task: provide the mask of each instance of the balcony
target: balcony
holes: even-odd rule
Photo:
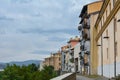
[[[83,36],[82,34],[83,39],[88,40],[90,40],[90,37],[88,32],[83,32]]]
[[[81,45],[80,48],[83,52],[84,50],[84,45]]]
[[[84,29],[90,29],[90,20],[87,18],[82,19],[82,23],[81,21],[82,27]]]
[[[86,51],[85,54],[90,55],[90,51]]]
[[[80,26],[82,25],[78,26],[78,30],[81,31],[82,30],[82,26]]]
[[[89,66],[89,62],[87,62],[83,64],[86,66]]]
[[[84,60],[84,57],[82,56],[80,56],[80,60]]]
[[[89,25],[86,23],[83,24],[83,29],[90,29],[90,25]]]
[[[84,45],[84,49],[85,53],[88,51],[90,51],[90,41],[85,41]]]

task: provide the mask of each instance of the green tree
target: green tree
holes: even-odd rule
[[[56,72],[54,71],[54,67],[52,66],[44,66],[44,68],[41,72],[41,77],[42,75],[41,79],[44,80],[50,80],[52,78],[57,76]],[[43,76],[44,76],[44,77],[43,78]]]
[[[15,65],[9,65],[9,63],[2,73],[0,73],[1,77],[0,75],[0,80],[50,80],[52,78],[57,76],[56,72],[54,71],[54,67],[50,66],[44,66],[44,69],[41,71],[38,70],[38,66],[34,65],[36,64],[31,64],[27,66],[23,65],[24,66],[18,66],[14,64]]]

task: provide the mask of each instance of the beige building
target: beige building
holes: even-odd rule
[[[95,43],[94,41],[94,37],[95,33],[94,30],[94,26],[96,21],[102,5],[103,1],[98,1],[91,3],[84,6],[83,7],[79,17],[81,18],[80,25],[78,28],[80,30],[81,34],[81,43],[80,41],[81,45],[80,59],[81,61],[81,71],[82,69],[81,73],[84,74],[96,74],[97,72],[97,55],[94,51],[95,48],[93,47]]]
[[[50,57],[46,57],[48,58],[45,58],[44,64],[47,66],[51,65],[50,64],[50,59],[49,61]]]
[[[53,66],[56,71],[57,71],[61,69],[61,52],[59,50],[57,53],[51,54],[51,56],[47,58],[45,58],[44,64],[48,66]]]
[[[98,74],[108,77],[114,77],[118,75],[119,73],[120,75],[120,52],[119,54],[120,50],[120,34],[119,36],[120,30],[120,0],[104,0],[104,2],[102,6],[101,10],[95,25],[94,32],[95,36],[94,34],[95,39],[92,41],[94,41],[94,45],[93,47],[95,52],[93,52],[98,54],[96,55],[98,59],[98,65],[97,70],[98,68]]]

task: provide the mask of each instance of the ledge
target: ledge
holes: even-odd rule
[[[76,80],[76,73],[66,73],[66,74],[59,76],[55,78],[49,80]]]

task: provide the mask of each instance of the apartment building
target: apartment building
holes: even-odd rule
[[[79,39],[81,39],[76,36],[75,38],[71,38],[68,42],[66,46],[61,47],[62,59],[62,72],[75,72],[75,61],[74,57],[75,53],[74,55],[74,50],[75,46],[79,43]],[[79,53],[78,52],[78,54],[79,54]],[[77,65],[77,64],[76,63],[76,65]]]
[[[64,45],[66,46],[62,46],[61,49],[61,55],[62,53],[61,57],[61,61],[62,73],[68,72],[68,63],[69,59],[68,56],[69,58],[68,53],[68,45]]]
[[[96,41],[94,46],[95,48],[97,44],[97,47],[95,51],[98,55],[98,65],[97,70],[98,68],[98,74],[101,75],[108,77],[114,77],[118,75],[119,73],[120,75],[120,52],[119,54],[120,50],[120,34],[119,36],[120,30],[120,0],[104,0],[104,2],[102,6],[101,11],[99,15],[95,25],[95,29],[94,29],[96,33],[95,38],[94,42],[95,41]]]
[[[47,66],[51,65],[50,64],[50,57],[46,57],[48,58],[45,58],[44,64]]]
[[[75,72],[79,72],[80,73],[81,72],[80,59],[79,55],[80,56],[79,54],[81,50],[80,49],[80,41],[79,44],[78,42],[74,48],[74,68]]]
[[[74,49],[76,45],[80,42],[80,39],[77,35],[75,38],[71,38],[68,42],[68,51],[69,55],[68,53],[69,56],[68,69],[70,72],[75,72],[75,67],[74,54]]]
[[[95,74],[97,73],[97,69],[95,69],[97,62],[97,56],[96,56],[97,54],[93,52],[94,47],[93,49],[94,41],[93,43],[94,36],[93,38],[94,33],[92,32],[94,32],[93,28],[95,23],[100,10],[102,5],[103,1],[97,1],[92,3],[91,3],[84,6],[83,7],[79,17],[81,18],[80,25],[78,28],[79,32],[80,31],[81,38],[80,45],[81,43],[80,48],[81,50],[80,55],[81,74],[88,74],[92,73],[90,74]]]
[[[61,70],[61,52],[59,51],[56,53],[51,53],[51,56],[47,58],[45,58],[44,65],[51,66],[53,66],[56,71]]]

